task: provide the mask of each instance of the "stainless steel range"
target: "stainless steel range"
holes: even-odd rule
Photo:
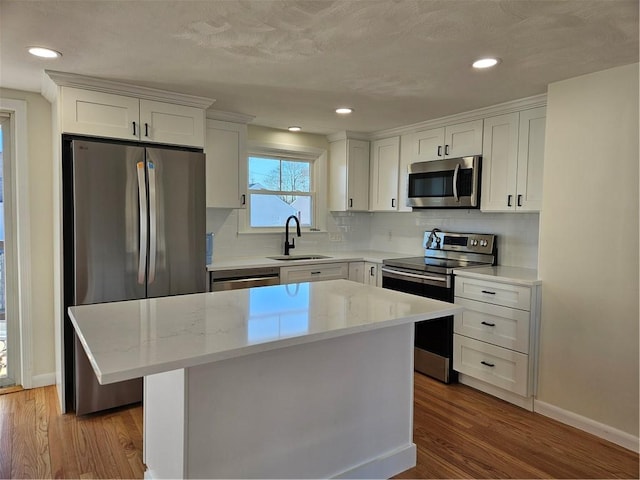
[[[452,233],[435,229],[424,233],[424,256],[384,260],[382,270],[383,288],[395,290],[453,303],[454,299],[454,281],[453,270],[478,266],[496,265],[497,258],[496,235],[487,234]],[[415,338],[415,370],[433,377],[446,383],[457,382],[457,376],[453,369],[452,359],[453,347],[453,316],[416,323]]]

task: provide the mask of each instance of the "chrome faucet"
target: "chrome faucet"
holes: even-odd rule
[[[296,226],[296,233],[298,237],[301,237],[300,225],[299,220],[295,215],[292,215],[287,218],[285,225],[285,236],[284,251],[284,255],[289,255],[290,249],[295,249],[295,242],[294,238],[291,239],[291,243],[289,243],[289,222],[291,219],[295,220]]]

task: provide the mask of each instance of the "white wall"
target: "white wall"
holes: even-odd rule
[[[538,399],[549,404],[637,437],[639,418],[638,410],[639,366],[638,253],[638,184],[639,143],[638,127],[638,65],[634,64],[551,84],[548,93],[543,205],[540,224],[539,272],[543,281],[540,365]]]
[[[53,382],[55,369],[53,335],[53,274],[52,251],[53,226],[52,215],[52,184],[53,166],[51,160],[52,131],[51,124],[51,105],[40,94],[0,88],[0,96],[8,99],[25,100],[27,105],[27,139],[29,178],[29,214],[31,239],[30,252],[31,270],[30,274],[31,284],[32,356],[32,368],[31,375],[34,386]]]

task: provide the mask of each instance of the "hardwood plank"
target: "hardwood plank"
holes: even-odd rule
[[[13,424],[12,420],[13,416],[13,400],[8,396],[0,396],[0,478],[11,478],[11,473],[13,437]]]
[[[35,443],[36,449],[35,453],[37,465],[36,469],[38,473],[37,478],[51,478],[51,471],[49,445],[50,445],[48,436],[49,432],[49,416],[47,410],[46,391],[40,388],[34,390],[35,424]]]

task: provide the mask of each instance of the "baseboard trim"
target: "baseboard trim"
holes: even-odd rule
[[[519,395],[487,383],[483,381],[467,375],[459,373],[458,379],[459,383],[466,385],[496,397],[530,411],[533,411],[533,397],[523,397]]]
[[[31,377],[31,388],[35,388],[47,386],[56,384],[56,378],[55,371],[51,373],[38,375]]]
[[[534,402],[534,410],[535,412],[553,419],[565,424],[579,429],[597,436],[636,453],[640,453],[640,438],[596,421],[545,402],[536,399]]]
[[[332,477],[333,478],[359,478],[363,479],[380,478],[390,478],[416,466],[417,456],[417,449],[416,444],[412,443],[408,445],[357,466]]]

